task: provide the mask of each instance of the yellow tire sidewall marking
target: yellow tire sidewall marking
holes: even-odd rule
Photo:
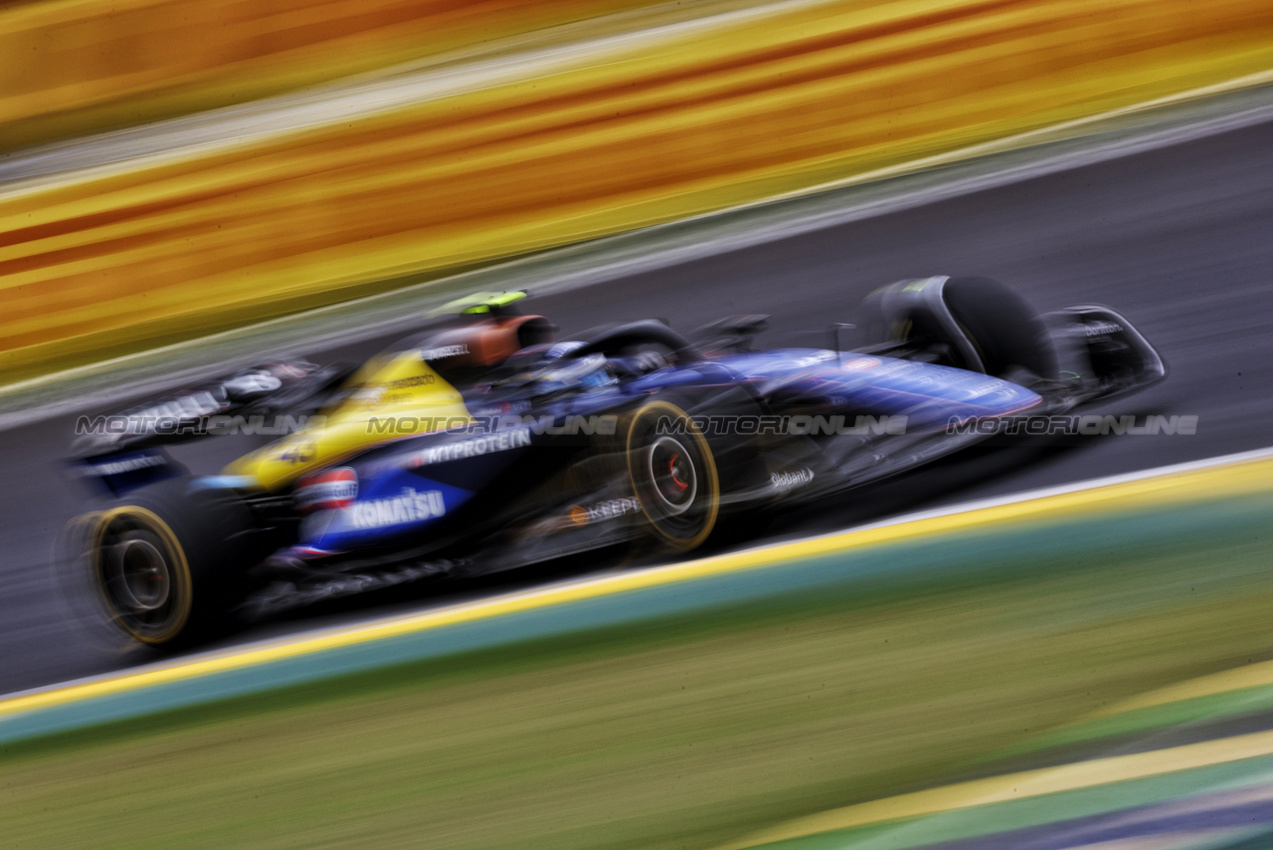
[[[173,639],[188,622],[193,604],[192,576],[184,550],[176,535],[165,521],[151,510],[135,505],[126,505],[109,509],[98,516],[90,554],[95,583],[103,602],[114,621],[134,638],[149,645],[161,645]],[[173,611],[168,628],[157,634],[141,634],[116,610],[104,582],[101,562],[102,550],[107,530],[118,519],[131,519],[158,536],[164,544],[170,557],[169,567],[174,573],[171,585]]]
[[[662,542],[678,551],[690,551],[703,543],[715,528],[719,507],[720,486],[718,474],[711,449],[705,437],[685,411],[670,402],[656,400],[648,403],[637,410],[629,426],[626,443],[629,479],[642,510],[651,527]],[[703,458],[709,493],[709,512],[703,530],[688,540],[671,536],[662,529],[657,518],[651,514],[645,500],[640,497],[631,461],[634,451],[633,440],[637,427],[646,417],[663,413],[677,419],[683,419],[689,424],[685,434],[692,439]]]

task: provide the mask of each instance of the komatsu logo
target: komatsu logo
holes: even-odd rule
[[[443,494],[435,490],[421,492],[407,486],[400,496],[365,501],[354,504],[350,510],[353,527],[360,529],[372,529],[423,521],[443,516],[446,512]]]

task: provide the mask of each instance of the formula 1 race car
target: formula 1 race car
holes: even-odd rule
[[[701,546],[726,522],[778,503],[822,498],[908,470],[985,438],[1004,418],[1051,415],[1145,387],[1167,374],[1161,357],[1124,317],[1106,307],[1080,306],[1041,316],[1005,287],[986,278],[934,277],[893,283],[868,296],[856,326],[834,326],[832,348],[754,350],[765,316],[729,317],[700,330],[692,342],[659,319],[606,326],[560,343],[549,320],[515,310],[520,293],[484,293],[453,303],[445,316],[356,369],[292,360],[271,362],[119,414],[94,418],[74,449],[74,468],[109,494],[109,504],[73,523],[75,560],[114,625],[141,643],[158,646],[188,645],[236,619],[423,578],[490,573],[635,540],[680,553]],[[171,457],[170,444],[243,428],[282,433],[213,476],[192,476]]]

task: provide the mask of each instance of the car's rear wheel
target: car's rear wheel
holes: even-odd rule
[[[140,642],[155,647],[178,647],[209,637],[230,625],[229,610],[242,599],[246,590],[246,569],[254,564],[257,556],[246,543],[250,519],[245,509],[230,494],[187,489],[184,480],[165,482],[141,491],[125,503],[95,514],[87,535],[86,565],[107,616],[118,629]]]
[[[153,512],[137,506],[124,506],[105,512],[99,519],[90,554],[91,569],[108,614],[117,625],[131,636],[147,644],[160,645],[176,638],[190,622],[193,606],[193,582],[185,550],[169,525]]]
[[[669,401],[655,400],[645,404],[634,413],[628,427],[626,450],[628,471],[633,488],[653,535],[665,546],[675,551],[689,551],[706,541],[716,526],[720,509],[720,479],[710,444],[689,415],[679,406]]]

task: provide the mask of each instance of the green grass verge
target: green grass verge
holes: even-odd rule
[[[1208,534],[1164,535],[1152,545],[1073,523],[1073,546],[1041,553],[1021,531],[954,545],[950,573],[787,597],[381,670],[0,748],[0,809],[6,847],[296,847],[377,846],[568,848],[710,847],[779,821],[931,784],[979,758],[1118,699],[1183,678],[1269,657],[1268,615],[1273,606],[1266,509],[1247,502],[1243,516]],[[905,543],[883,555],[906,558]]]

